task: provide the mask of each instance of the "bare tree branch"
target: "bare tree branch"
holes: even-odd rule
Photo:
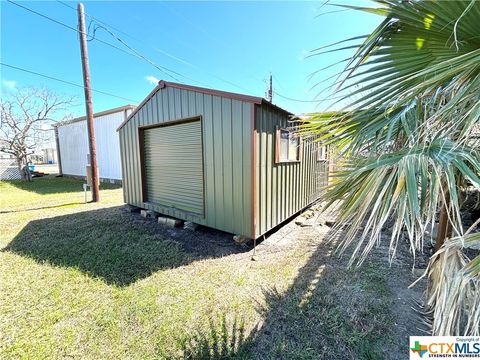
[[[40,143],[48,141],[53,135],[51,123],[64,120],[70,117],[68,110],[74,102],[75,98],[71,96],[60,96],[46,89],[28,88],[21,88],[14,94],[0,100],[0,151],[11,154],[15,156],[23,179],[28,179],[28,173],[26,169],[29,154],[30,156]],[[51,132],[50,136],[47,134]]]

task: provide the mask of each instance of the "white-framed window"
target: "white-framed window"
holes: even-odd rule
[[[276,132],[276,163],[289,162],[296,162],[300,161],[301,155],[301,139],[288,129],[283,129],[279,128]]]

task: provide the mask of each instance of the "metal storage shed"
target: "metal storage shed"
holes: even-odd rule
[[[262,98],[161,81],[158,85],[124,122],[118,128],[120,140],[124,196],[125,202],[134,206],[155,211],[162,214],[251,238],[257,238],[307,206],[319,197],[321,188],[327,180],[327,164],[319,155],[317,144],[296,138],[287,130],[291,114]]]
[[[97,152],[97,160],[100,179],[103,181],[120,181],[122,177],[121,171],[120,150],[118,136],[116,130],[121,123],[125,121],[135,108],[135,105],[127,105],[100,112],[94,114],[94,119],[95,137]],[[57,153],[60,173],[67,176],[72,176],[85,177],[89,151],[88,140],[87,122],[85,116],[70,120],[56,123],[54,126],[57,149]]]

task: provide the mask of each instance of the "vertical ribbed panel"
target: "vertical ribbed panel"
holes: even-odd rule
[[[317,161],[316,149],[317,145],[309,141],[302,141],[301,157],[299,162],[275,164],[275,137],[277,127],[284,128],[291,126],[288,122],[288,115],[268,106],[256,106],[256,129],[255,133],[256,141],[256,176],[255,183],[257,196],[256,203],[255,235],[258,237],[290,217],[320,197],[322,187],[326,185],[327,179],[327,166],[325,162]]]
[[[167,86],[154,94],[120,131],[123,173],[125,183],[124,192],[126,202],[136,206],[153,210],[161,213],[233,233],[251,236],[252,205],[252,120],[251,103]],[[201,116],[203,129],[203,150],[205,191],[204,196],[205,209],[202,216],[148,202],[143,202],[139,139],[139,127],[190,118]]]
[[[100,179],[122,179],[122,168],[120,156],[120,150],[119,139],[116,129],[126,118],[125,110],[121,110],[113,113],[95,117],[94,122],[98,167]],[[87,155],[89,154],[87,125],[86,120],[82,120],[58,126],[58,136],[59,146],[61,150],[62,170],[63,174],[67,175],[86,176]]]
[[[144,139],[144,153],[143,158],[145,162],[145,183],[147,195],[147,201],[158,205],[172,208],[199,215],[204,215],[203,157],[201,120],[165,126],[150,128],[143,131]]]

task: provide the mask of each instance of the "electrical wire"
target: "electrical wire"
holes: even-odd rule
[[[176,10],[166,3],[169,3],[164,1],[162,2],[157,2],[173,14],[181,18],[186,23],[197,28],[197,29],[201,31],[212,40],[222,47],[227,51],[231,50],[235,50],[236,48],[232,46],[231,42],[227,42],[219,40],[219,39],[208,31],[205,27],[201,26],[199,21],[192,20],[185,16],[183,13]],[[259,57],[257,56],[253,56],[246,59],[247,65],[252,64],[259,65],[265,67],[263,62],[262,64],[258,61]],[[254,77],[250,74],[248,74],[248,77],[262,83],[264,81]],[[249,69],[250,67],[245,65],[244,68]],[[234,86],[238,87],[237,85]]]
[[[98,23],[102,24],[132,39],[133,40],[149,46],[154,50],[166,56],[185,64],[190,66],[194,66],[187,61],[176,56],[163,50],[159,49],[143,40],[133,36],[120,29],[117,28],[96,17],[93,16],[85,11],[85,15],[91,20],[95,20]],[[55,0],[59,3],[76,12],[78,12],[76,8],[61,0]],[[169,33],[163,33],[169,36]]]
[[[143,40],[137,38],[124,31],[117,28],[85,12],[85,15],[92,20],[109,28],[123,34],[131,39],[143,44],[147,45],[156,51],[160,52],[160,53],[188,66],[195,68],[207,74],[208,75],[248,93],[254,95],[251,91],[241,86],[221,77],[210,72],[190,62],[175,55],[160,49],[148,43]],[[108,32],[119,41],[126,46],[129,47],[124,41],[119,38],[119,36],[113,33],[104,27],[102,26],[94,26],[94,32],[98,28],[102,28]],[[77,10],[72,6],[65,2],[60,0],[55,0],[59,3],[75,11]],[[190,80],[195,82],[200,83],[205,86],[211,88],[210,86],[202,83],[193,79],[189,78]],[[182,77],[184,75],[178,74]]]
[[[285,96],[281,94],[276,91],[273,91],[274,94],[284,99],[297,102],[310,103],[317,103],[321,101],[319,100],[305,100],[292,98]]]
[[[295,99],[281,94],[274,90],[273,93],[274,94],[282,98],[290,101],[306,103],[318,103],[321,101],[319,100],[309,100]],[[282,90],[286,90],[285,89],[281,84],[281,83],[278,78],[274,75],[272,75],[272,77]]]
[[[183,82],[169,73],[172,73],[194,82],[210,87],[194,79],[168,68],[159,65],[152,61],[130,46],[119,37],[105,27],[100,25],[95,25],[94,32],[95,34],[96,28],[100,27],[106,31],[119,42],[130,50],[130,52],[113,44],[95,37],[91,37],[89,41],[94,40],[134,57],[138,58],[148,63],[166,75],[178,82],[181,83]],[[6,1],[25,10],[48,20],[66,28],[79,34],[84,34],[83,32],[69,25],[27,7],[11,0]],[[228,80],[223,79],[215,75],[209,73],[209,75],[249,93],[252,94],[252,92]],[[60,3],[74,10],[74,8],[64,2],[57,0]],[[192,66],[204,71],[197,66],[190,64]],[[97,19],[96,21],[100,23],[101,22],[109,26],[105,23]],[[92,19],[94,19],[91,15],[87,15]],[[89,38],[89,34],[84,33]],[[180,60],[183,62],[188,63],[188,62]],[[127,33],[123,32],[129,36]]]
[[[175,77],[168,73],[170,72],[176,74],[185,78],[189,79],[190,78],[175,71],[157,64],[140,54],[130,52],[106,41],[96,38],[94,39],[101,43],[109,46],[125,53],[129,55],[140,59],[154,66],[155,68],[176,81],[181,83],[181,81]],[[6,0],[10,3],[32,13],[49,20],[62,26],[78,33],[78,34],[82,34],[81,31],[71,26],[29,8],[15,2],[11,0]],[[87,36],[89,34],[84,34]]]
[[[142,42],[129,34],[106,23],[86,13],[90,20],[89,29],[93,21],[98,22],[94,26],[93,34],[88,41],[94,40],[142,60],[176,81],[181,83],[182,81],[169,73],[171,73],[189,80],[203,85],[209,87],[205,84],[171,69],[165,67],[157,64],[126,43],[124,40],[107,28],[108,27],[129,37],[137,41]],[[176,56],[155,48],[154,49],[176,60],[205,72],[209,75],[249,93],[253,94],[248,90],[230,81],[213,74],[185,60],[181,59]],[[10,0],[7,1],[23,9],[46,19],[80,34],[83,32],[71,26]],[[124,46],[131,51],[128,51],[108,42],[95,37],[96,30],[100,28],[104,30]],[[290,101],[306,103],[317,103],[321,100],[309,100],[297,99],[286,96],[274,91],[274,94],[282,98]],[[13,66],[1,63],[2,65],[11,67],[37,75],[45,77],[79,87],[83,86],[33,72],[25,69],[17,68]],[[71,9],[77,11],[74,7],[60,0],[55,0],[59,3]],[[102,91],[93,90],[97,92],[116,97],[119,97]],[[322,6],[329,2],[327,1]],[[89,34],[84,34],[88,36]]]
[[[36,72],[15,66],[1,62],[0,61],[0,65],[3,66],[7,67],[20,71],[28,73],[42,77],[52,80],[60,82],[73,86],[84,89],[86,88],[82,85],[78,84],[64,80],[51,76]],[[90,89],[94,92],[124,100],[131,102],[138,103],[136,104],[140,103],[140,101],[127,98],[113,94],[103,91],[94,89]]]
[[[151,62],[150,60],[146,58],[141,54],[137,51],[125,43],[124,41],[111,31],[105,27],[97,24],[97,28],[101,28],[108,32],[111,36],[115,38],[125,46],[133,51],[146,60],[146,61]],[[215,75],[209,74],[212,76],[218,79],[243,90],[251,94],[251,92],[250,91],[231,82],[227,80],[221,78]],[[207,87],[211,87],[210,86],[206,84],[189,77],[187,77],[174,71],[170,70],[172,72],[180,76],[182,76],[194,82],[198,83]],[[201,70],[198,66],[192,64],[190,65],[194,67]]]

